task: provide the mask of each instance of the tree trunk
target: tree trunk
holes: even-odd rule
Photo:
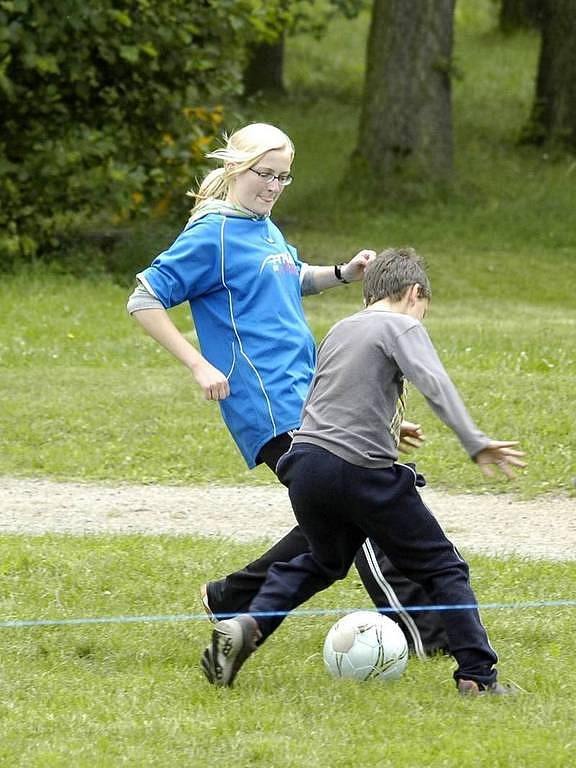
[[[500,30],[505,33],[511,33],[520,29],[535,28],[540,27],[544,8],[545,0],[501,0],[499,23]]]
[[[284,33],[276,42],[271,44],[260,44],[253,47],[248,63],[244,72],[244,92],[247,97],[261,92],[274,95],[281,95],[286,92],[284,81],[283,67],[284,63]]]
[[[539,61],[535,98],[529,123],[525,133],[525,139],[534,143],[548,143],[564,146],[576,152],[576,0],[546,0],[542,23],[542,42]]]
[[[453,16],[455,0],[374,0],[367,50],[367,62],[358,146],[352,163],[378,180],[379,187],[391,187],[391,176],[404,177],[423,182],[445,181],[452,172],[453,152],[451,100],[451,63],[453,40]]]

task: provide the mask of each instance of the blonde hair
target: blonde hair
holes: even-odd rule
[[[231,136],[223,135],[227,146],[208,153],[205,157],[222,161],[224,165],[212,171],[202,180],[197,191],[188,191],[188,195],[196,199],[192,212],[198,208],[203,202],[209,199],[224,200],[227,196],[232,178],[246,171],[257,163],[267,152],[274,150],[290,149],[292,159],[294,155],[294,147],[292,141],[284,132],[272,125],[264,123],[252,123],[235,132]]]

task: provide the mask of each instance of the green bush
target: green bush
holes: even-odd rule
[[[170,206],[170,193],[181,195],[198,173],[206,146],[219,134],[224,108],[240,90],[243,58],[247,42],[263,36],[272,19],[262,0],[96,0],[87,4],[81,0],[0,0],[0,136],[0,252],[5,264],[24,260],[57,248],[79,229],[96,223],[103,227],[120,223],[140,212],[163,212]]]

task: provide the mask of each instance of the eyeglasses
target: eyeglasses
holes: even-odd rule
[[[253,168],[249,168],[249,170],[256,174],[263,182],[268,183],[277,180],[282,187],[287,186],[291,184],[294,178],[291,174],[284,174],[276,175],[269,171],[260,171]]]

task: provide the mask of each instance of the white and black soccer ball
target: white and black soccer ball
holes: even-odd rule
[[[330,629],[325,640],[323,652],[324,662],[328,671],[333,677],[354,679],[362,681],[372,679],[385,681],[398,679],[404,672],[408,658],[408,647],[406,639],[402,631],[394,621],[374,611],[356,611],[341,618]]]

